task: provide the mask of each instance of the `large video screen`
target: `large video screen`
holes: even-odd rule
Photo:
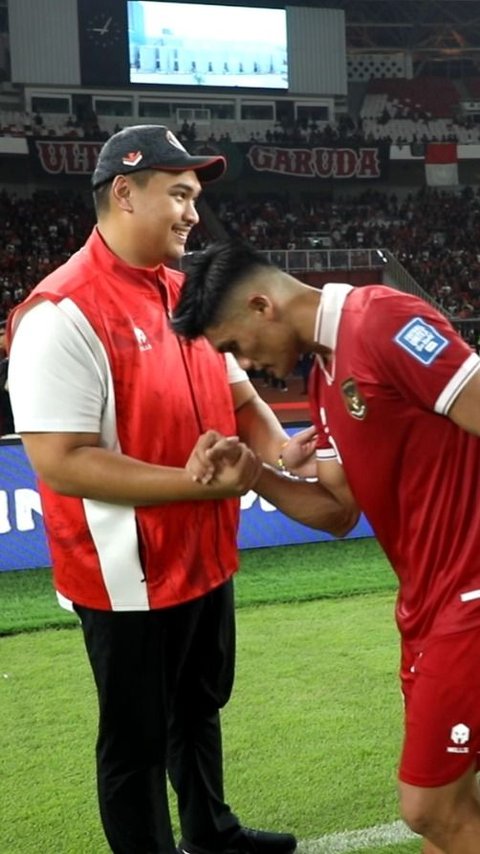
[[[128,0],[128,30],[130,73],[130,82],[137,84],[227,87],[243,87],[277,89],[288,89],[286,9],[256,8],[162,2],[154,0]]]

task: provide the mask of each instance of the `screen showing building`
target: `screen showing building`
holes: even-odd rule
[[[278,89],[288,89],[286,14],[284,9],[255,8],[161,2],[153,0],[128,0],[128,26],[130,82],[137,84],[227,87],[244,87]]]

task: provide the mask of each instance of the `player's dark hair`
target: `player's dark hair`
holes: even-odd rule
[[[259,268],[277,269],[265,256],[248,244],[236,239],[212,244],[202,251],[186,258],[186,278],[182,288],[180,298],[171,320],[172,327],[177,334],[189,339],[194,339],[202,335],[207,327],[215,323],[221,314],[224,301],[238,283]]]

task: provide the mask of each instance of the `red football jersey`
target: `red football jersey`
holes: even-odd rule
[[[420,299],[383,286],[373,285],[355,289],[345,285],[327,284],[323,290],[317,325],[317,340],[334,351],[328,365],[318,356],[310,380],[311,413],[319,431],[318,458],[339,457],[354,495],[386,553],[400,581],[396,620],[404,637],[415,640],[456,631],[480,624],[480,440],[455,425],[447,416],[453,401],[480,365],[480,361],[442,315]]]

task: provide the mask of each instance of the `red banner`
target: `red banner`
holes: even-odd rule
[[[256,171],[267,172],[297,177],[313,177],[343,179],[379,179],[382,175],[382,161],[380,149],[375,146],[353,148],[343,147],[328,148],[324,147],[312,148],[295,148],[254,145],[248,149],[247,158],[252,169]]]
[[[321,147],[307,148],[237,143],[223,149],[220,143],[215,149],[216,153],[225,154],[230,167],[234,162],[237,167],[237,178],[243,173],[256,174],[260,172],[289,177],[335,179],[376,179],[385,178],[388,167],[389,147],[381,144],[355,147]],[[29,138],[29,152],[43,173],[54,175],[88,176],[93,172],[99,152],[105,141],[85,141],[81,139]],[[205,153],[205,146],[199,144],[193,153]]]
[[[68,175],[90,175],[93,171],[103,142],[85,141],[79,139],[65,140],[29,139],[30,150],[39,162],[43,171],[53,175],[63,174]]]

